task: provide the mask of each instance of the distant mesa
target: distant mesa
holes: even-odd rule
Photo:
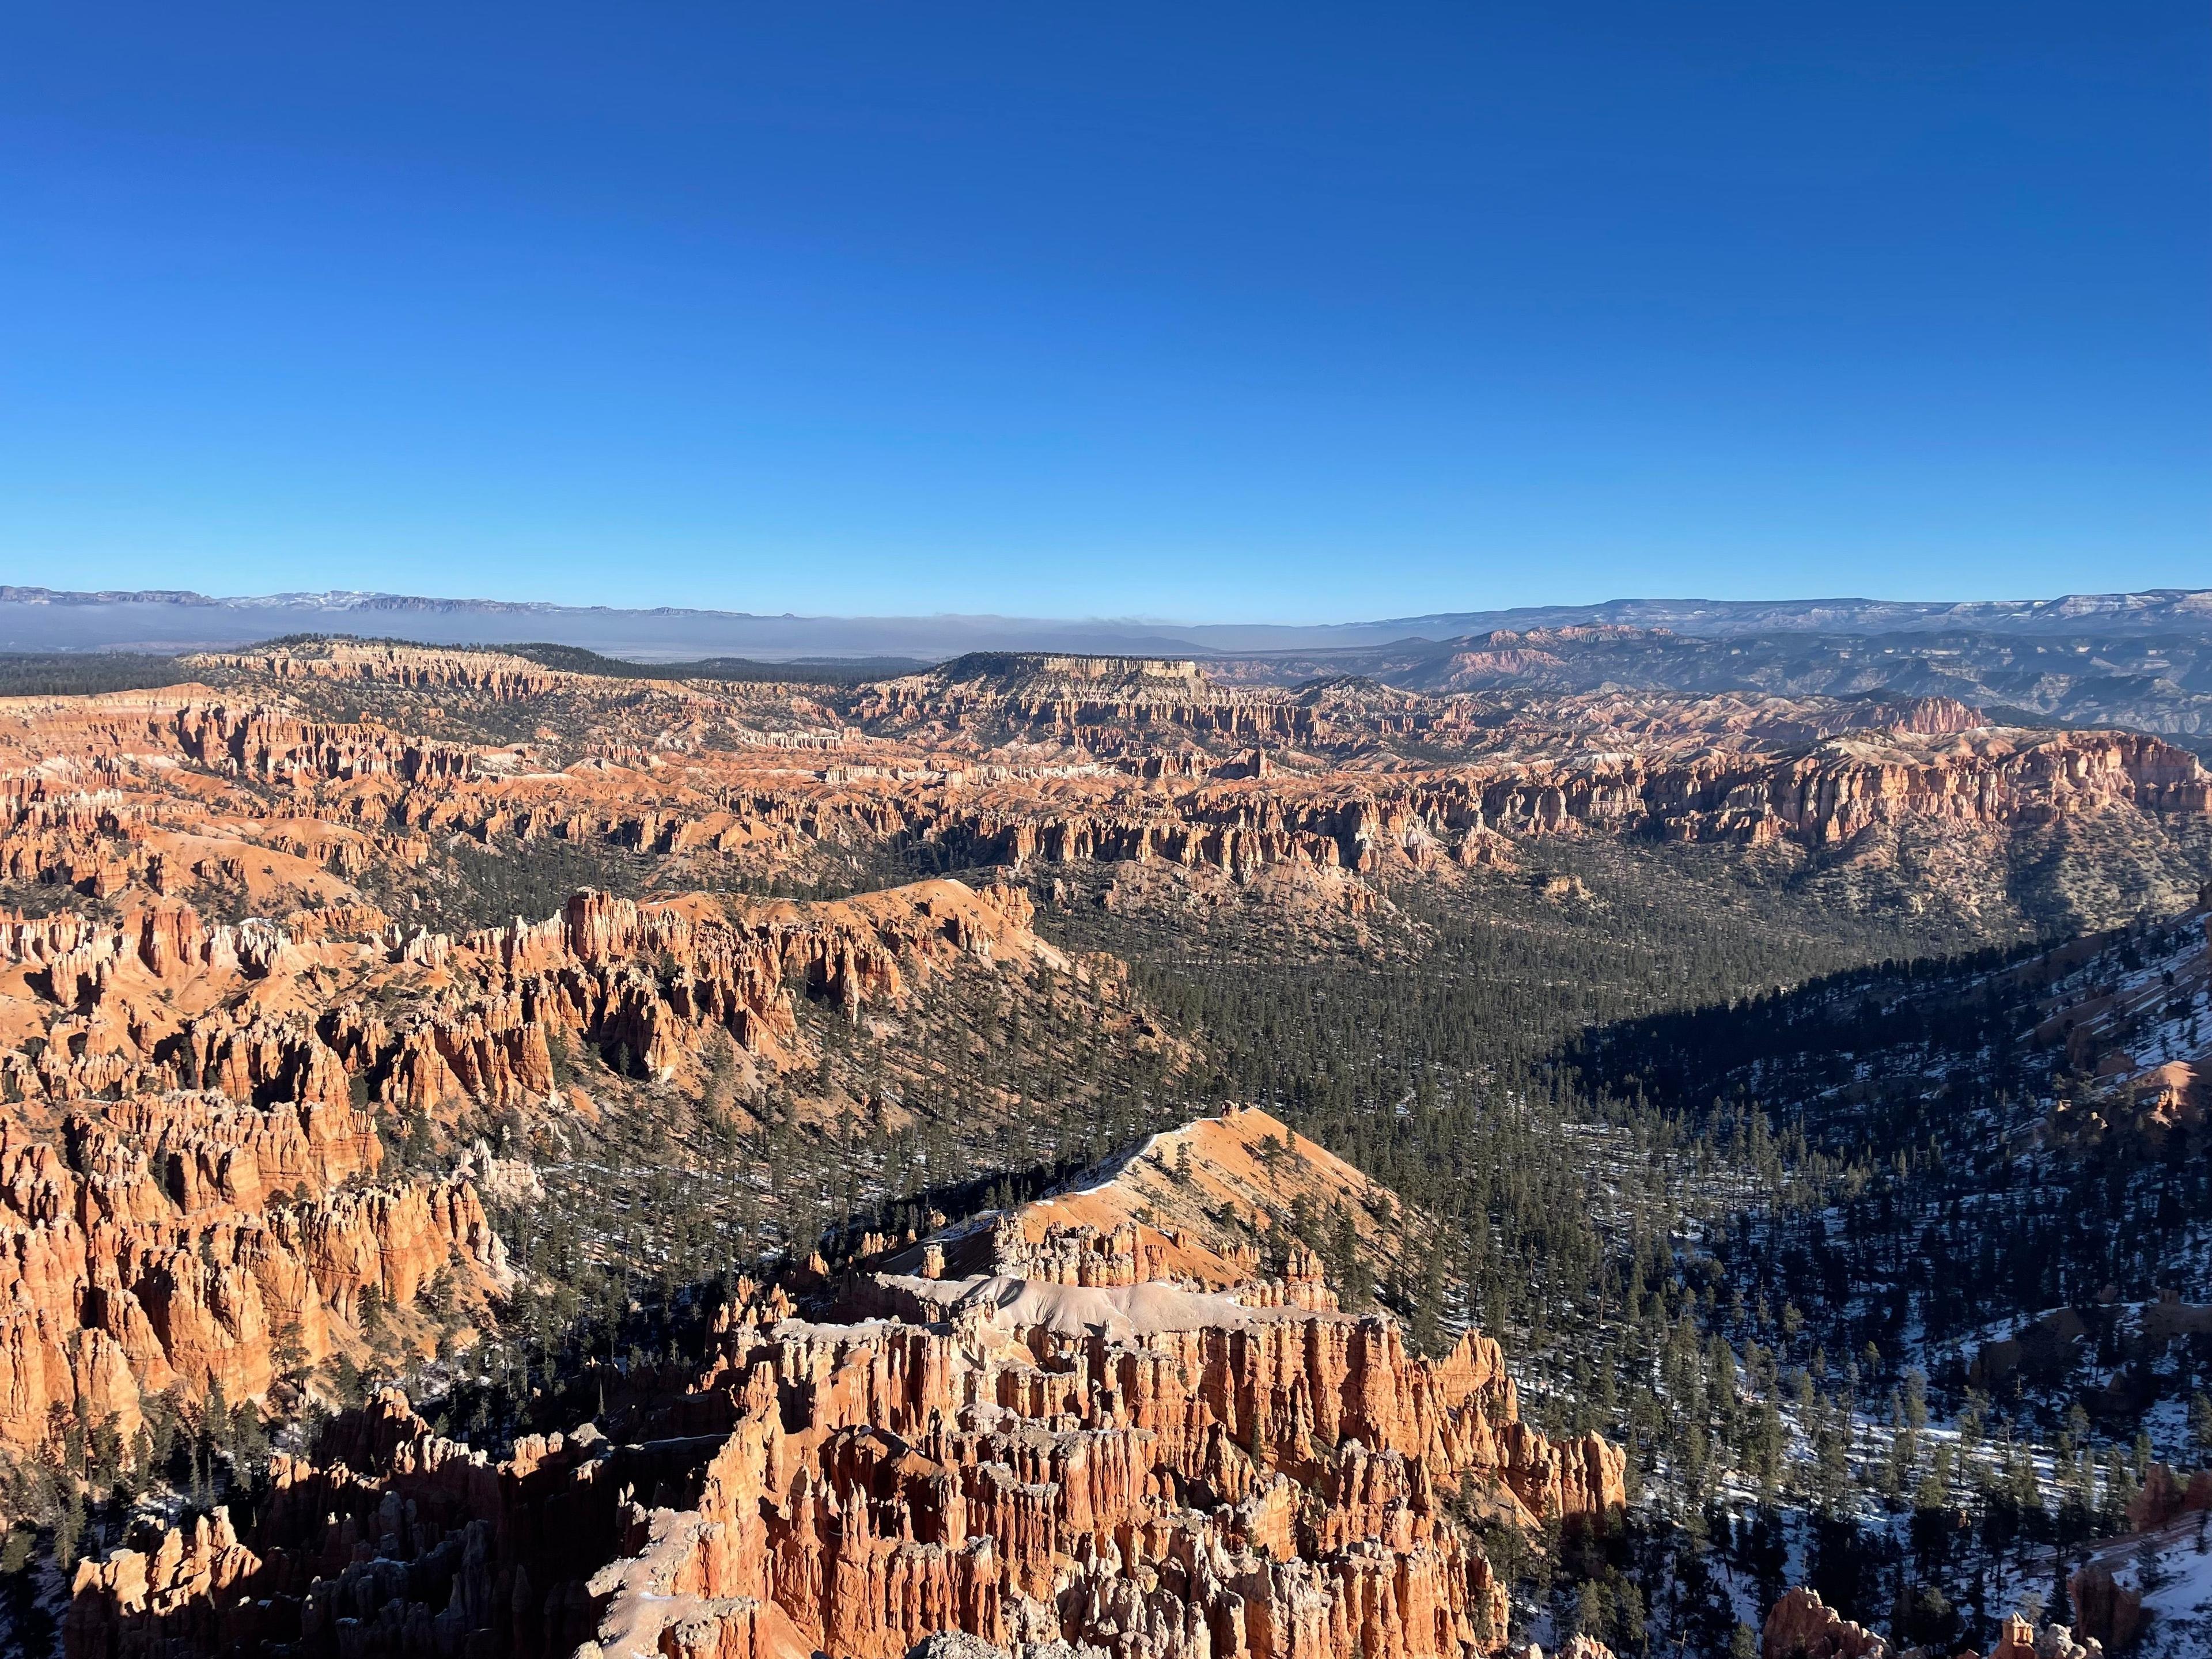
[[[1120,655],[1000,652],[971,652],[938,666],[933,674],[945,684],[994,683],[1007,688],[1054,683],[1085,685],[1168,683],[1197,686],[1206,683],[1204,674],[1194,659]]]

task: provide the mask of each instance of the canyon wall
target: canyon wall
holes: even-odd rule
[[[308,912],[341,936],[297,939],[271,923],[208,927],[188,906],[158,904],[109,923],[78,916],[0,919],[0,1086],[12,1103],[0,1112],[0,1443],[33,1449],[69,1423],[137,1427],[141,1396],[177,1386],[195,1399],[218,1387],[232,1402],[264,1395],[277,1373],[360,1350],[363,1296],[404,1307],[443,1273],[476,1301],[508,1288],[505,1255],[466,1172],[387,1177],[380,1122],[397,1134],[412,1117],[501,1106],[544,1107],[557,1093],[555,1054],[588,1042],[657,1076],[698,1069],[704,1036],[726,1032],[733,1054],[781,1055],[796,1034],[793,998],[815,994],[850,1012],[958,963],[1063,961],[1027,930],[1028,902],[1018,892],[937,882],[836,905],[763,904],[734,915],[703,896],[640,904],[586,891],[550,920],[456,938]]]
[[[167,1094],[68,1112],[58,1143],[30,1139],[21,1125],[0,1121],[0,1443],[36,1449],[69,1424],[106,1424],[128,1439],[139,1427],[143,1396],[179,1386],[192,1399],[218,1389],[233,1402],[265,1395],[282,1368],[310,1366],[357,1341],[366,1295],[404,1306],[441,1274],[456,1275],[460,1291],[504,1291],[512,1275],[473,1188],[458,1178],[374,1181],[381,1147],[367,1113],[340,1104],[286,1103],[259,1108],[205,1094]]]
[[[686,1655],[896,1659],[932,1633],[961,1631],[993,1644],[1060,1638],[1125,1659],[1248,1654],[1480,1655],[1504,1647],[1505,1592],[1454,1516],[1481,1513],[1603,1528],[1621,1505],[1622,1454],[1595,1437],[1556,1445],[1519,1422],[1496,1345],[1473,1333],[1438,1361],[1410,1355],[1389,1317],[1242,1301],[1165,1282],[1086,1290],[995,1273],[956,1281],[850,1276],[818,1317],[799,1318],[782,1291],[745,1291],[722,1315],[707,1364],[636,1407],[620,1446],[594,1430],[525,1442],[502,1463],[436,1438],[393,1393],[331,1423],[311,1457],[278,1460],[274,1492],[250,1538],[220,1517],[79,1568],[66,1633],[72,1659],[227,1648],[317,1654],[387,1651],[416,1639],[470,1654]]]
[[[1389,1315],[1343,1313],[1310,1253],[1291,1248],[1288,1278],[1259,1273],[1259,1252],[1229,1237],[1258,1219],[1217,1213],[1209,1237],[1127,1218],[1164,1159],[1199,1194],[1234,1193],[1259,1164],[1364,1201],[1369,1183],[1262,1113],[1246,1109],[1161,1136],[1057,1194],[771,1287],[740,1284],[697,1364],[611,1375],[616,1437],[594,1426],[524,1440],[501,1462],[436,1437],[396,1391],[328,1423],[307,1455],[279,1457],[252,1527],[218,1514],[79,1566],[64,1633],[72,1659],[216,1650],[341,1656],[386,1651],[897,1659],[928,1638],[957,1634],[996,1650],[1062,1640],[1119,1659],[1209,1659],[1218,1654],[1472,1657],[1505,1648],[1506,1596],[1468,1523],[1607,1529],[1625,1504],[1623,1453],[1594,1435],[1559,1443],[1523,1424],[1498,1345],[1472,1330],[1440,1358],[1414,1355]]]
[[[1832,851],[1880,827],[2031,829],[2115,813],[2197,832],[2212,826],[2212,776],[2193,754],[2136,732],[2003,729],[1942,698],[1903,707],[1805,699],[1595,696],[1516,706],[1338,683],[1282,693],[1218,685],[1188,664],[1036,659],[952,678],[950,670],[860,689],[834,708],[786,689],[783,701],[658,681],[601,681],[490,654],[362,647],[318,656],[282,652],[215,659],[240,684],[0,703],[0,877],[75,886],[97,897],[222,887],[330,904],[354,898],[364,874],[417,867],[453,835],[495,847],[557,842],[675,858],[723,856],[781,867],[825,848],[884,843],[936,848],[957,863],[1153,860],[1242,874],[1280,863],[1360,872],[1493,860],[1496,839],[1592,833]],[[530,705],[556,718],[534,737],[504,744],[408,735],[372,720],[313,718],[286,700],[300,685],[352,685],[402,698],[447,693],[489,709]]]

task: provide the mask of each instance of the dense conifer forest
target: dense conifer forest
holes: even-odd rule
[[[75,696],[173,685],[192,679],[192,671],[174,656],[122,653],[0,653],[0,696]]]

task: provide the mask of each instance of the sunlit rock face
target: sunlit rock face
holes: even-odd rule
[[[619,1446],[593,1429],[524,1443],[502,1463],[435,1437],[395,1392],[330,1424],[312,1456],[278,1460],[273,1496],[248,1540],[218,1524],[80,1569],[68,1630],[73,1655],[288,1644],[335,1654],[371,1630],[400,1642],[419,1626],[465,1652],[730,1655],[897,1659],[931,1638],[967,1637],[995,1651],[1047,1653],[1056,1642],[1130,1659],[1225,1654],[1468,1656],[1504,1648],[1506,1593],[1464,1525],[1473,1516],[1605,1528],[1623,1504],[1623,1454],[1597,1437],[1555,1443],[1522,1423],[1498,1345],[1473,1331],[1438,1359],[1414,1355],[1389,1315],[1345,1313],[1308,1261],[1300,1278],[1268,1277],[1184,1231],[1066,1220],[1068,1205],[1111,1207],[1138,1178],[1139,1157],[1098,1182],[951,1237],[894,1249],[883,1267],[974,1259],[975,1272],[913,1273],[863,1262],[811,1287],[805,1318],[784,1288],[744,1289],[720,1315],[706,1363],[645,1389]],[[1194,1126],[1177,1167],[1212,1191],[1243,1176],[1237,1158],[1295,1141],[1275,1120],[1249,1111]]]

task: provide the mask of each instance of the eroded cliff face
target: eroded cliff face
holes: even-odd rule
[[[1505,1591],[1467,1530],[1471,1518],[1606,1528],[1623,1505],[1623,1454],[1596,1437],[1555,1443],[1522,1423],[1498,1345],[1474,1331],[1436,1360],[1413,1354],[1389,1315],[1344,1313],[1309,1257],[1287,1279],[1255,1273],[1251,1256],[1129,1221],[1105,1233],[1055,1207],[1129,1182],[1128,1160],[1101,1183],[882,1256],[928,1263],[926,1273],[884,1272],[866,1261],[798,1279],[805,1314],[785,1289],[740,1286],[694,1370],[631,1379],[617,1443],[595,1429],[521,1442],[504,1462],[437,1438],[395,1392],[331,1423],[310,1455],[276,1461],[273,1490],[249,1536],[219,1517],[81,1567],[66,1632],[75,1656],[276,1647],[300,1653],[377,1652],[411,1640],[465,1653],[898,1657],[932,1635],[958,1633],[1002,1649],[1060,1639],[1116,1659],[1250,1655],[1473,1656],[1504,1647]],[[1230,1148],[1288,1136],[1264,1114],[1244,1113],[1182,1163],[1212,1176]],[[984,1240],[978,1272],[948,1277],[942,1263]]]
[[[311,650],[284,648],[207,653],[197,659],[203,666],[279,681],[317,680],[337,684],[474,693],[501,701],[517,701],[588,686],[591,677],[546,668],[527,658],[496,652],[458,652],[397,644],[331,640]]]
[[[1875,833],[1986,831],[1999,838],[2106,818],[2167,838],[2212,835],[2212,779],[2194,755],[2140,732],[2007,729],[1942,698],[1902,706],[1820,698],[1603,693],[1520,702],[1405,692],[1362,681],[1324,681],[1292,690],[1225,686],[1188,662],[986,656],[823,700],[821,688],[744,689],[561,673],[494,653],[336,646],[203,659],[223,686],[0,702],[0,875],[112,898],[218,891],[262,905],[359,902],[362,887],[421,866],[454,835],[490,848],[550,844],[635,853],[684,864],[819,869],[849,848],[933,848],[964,863],[1161,861],[1240,877],[1284,865],[1348,874],[1403,874],[1503,860],[1501,843],[1558,835],[1627,835],[1833,854]],[[484,726],[513,729],[526,709],[544,719],[509,742],[465,735]],[[368,703],[437,731],[414,732],[362,712]],[[432,697],[481,713],[472,728]]]
[[[511,1274],[473,1187],[460,1179],[377,1181],[381,1146],[366,1111],[314,1102],[256,1107],[208,1094],[169,1093],[68,1111],[55,1141],[32,1139],[20,1123],[0,1125],[0,1443],[35,1449],[70,1425],[107,1425],[128,1437],[139,1426],[142,1397],[179,1386],[193,1399],[218,1389],[233,1401],[265,1395],[283,1365],[309,1366],[357,1343],[364,1296],[403,1307],[441,1274],[477,1299],[506,1289]]]
[[[395,1394],[334,1423],[311,1459],[283,1459],[255,1535],[241,1542],[223,1518],[80,1568],[66,1633],[73,1656],[295,1644],[302,1653],[379,1652],[420,1631],[452,1651],[550,1655],[590,1640],[602,1654],[898,1656],[935,1632],[963,1631],[994,1644],[1059,1638],[1116,1656],[1279,1654],[1470,1655],[1503,1648],[1504,1590],[1450,1516],[1455,1493],[1601,1526],[1620,1500],[1620,1454],[1600,1442],[1556,1449],[1502,1413],[1494,1347],[1473,1336],[1443,1363],[1409,1358],[1388,1320],[1241,1304],[1158,1285],[1104,1293],[1117,1317],[1086,1327],[1062,1287],[990,1279],[969,1284],[935,1318],[846,1322],[793,1319],[774,1294],[730,1309],[709,1364],[643,1418],[659,1433],[617,1448],[593,1431],[524,1443],[501,1464],[434,1437]]]
[[[736,1419],[694,1508],[637,1512],[628,1528],[644,1546],[593,1581],[608,1596],[596,1638],[608,1654],[664,1651],[671,1634],[688,1652],[762,1652],[768,1609],[798,1634],[797,1648],[889,1659],[936,1629],[957,1628],[994,1643],[1051,1635],[1115,1654],[1303,1653],[1461,1654],[1496,1649],[1506,1624],[1502,1586],[1447,1516],[1447,1499],[1464,1489],[1526,1513],[1530,1503],[1600,1526],[1619,1498],[1620,1454],[1599,1444],[1555,1449],[1503,1413],[1494,1348],[1473,1337],[1442,1364],[1409,1357],[1389,1321],[1279,1306],[1258,1308],[1157,1284],[1091,1291],[996,1276],[962,1282],[873,1280],[860,1305],[907,1304],[914,1316],[850,1327],[788,1322],[741,1310],[700,1390]],[[795,1436],[819,1449],[798,1458],[781,1401],[809,1401]]]
[[[341,647],[209,661],[230,684],[106,697],[20,699],[0,705],[0,875],[33,892],[75,887],[71,905],[0,919],[0,1444],[31,1452],[71,1427],[134,1430],[148,1394],[248,1401],[337,1355],[365,1359],[362,1302],[403,1310],[437,1283],[477,1314],[509,1280],[469,1168],[391,1169],[384,1142],[505,1110],[526,1129],[585,1109],[560,1089],[568,1055],[598,1054],[625,1079],[691,1085],[724,1054],[740,1082],[810,1060],[795,1010],[810,999],[857,1020],[865,1007],[895,1009],[942,972],[1070,966],[1030,931],[1028,900],[1012,890],[928,882],[830,903],[732,902],[680,892],[640,900],[579,892],[555,914],[448,933],[388,916],[358,884],[416,869],[457,829],[513,848],[539,836],[682,851],[800,834],[712,783],[675,798],[631,787],[658,768],[650,752],[536,775],[521,750],[404,734],[367,716],[322,719],[295,690],[410,696],[464,696],[501,706],[564,698],[674,723],[659,734],[680,747],[702,696],[659,682],[616,687],[481,654]]]
[[[356,1092],[411,1110],[459,1098],[505,1104],[544,1099],[555,1085],[550,1048],[573,1038],[606,1048],[620,1043],[646,1069],[672,1073],[708,1030],[723,1030],[744,1052],[774,1056],[792,1041],[793,995],[821,996],[853,1015],[870,1000],[898,1001],[911,980],[964,959],[1067,964],[1028,929],[1030,902],[1019,891],[939,880],[829,904],[762,903],[729,908],[701,895],[640,902],[588,891],[574,896],[558,916],[459,936],[400,928],[368,909],[300,912],[283,923],[208,928],[189,907],[157,905],[106,924],[73,915],[0,919],[0,1034],[12,1043],[0,1070],[16,1097],[63,1101],[100,1092],[205,1086],[240,1099],[341,1103]]]
[[[816,994],[854,1014],[867,1001],[897,1002],[913,981],[967,962],[1060,959],[1026,929],[1027,902],[1016,892],[938,882],[837,905],[765,904],[732,913],[703,896],[643,904],[580,893],[557,917],[457,939],[385,927],[377,914],[305,913],[307,939],[271,923],[208,928],[188,906],[157,905],[106,924],[72,915],[0,921],[0,1080],[13,1102],[0,1115],[0,1443],[30,1449],[70,1424],[137,1428],[141,1396],[180,1385],[188,1397],[260,1398],[279,1372],[360,1350],[362,1297],[404,1308],[442,1274],[465,1299],[478,1303],[508,1288],[505,1255],[466,1173],[387,1176],[379,1122],[395,1133],[413,1115],[493,1106],[544,1106],[556,1094],[555,1052],[588,1042],[661,1077],[696,1068],[706,1034],[726,1033],[732,1051],[768,1064],[792,1057],[793,996]]]

